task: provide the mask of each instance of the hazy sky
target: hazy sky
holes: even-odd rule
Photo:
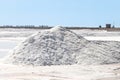
[[[103,26],[107,23],[116,24],[114,25],[120,26],[120,0],[0,0],[0,25],[48,25],[53,26],[57,25],[70,26],[97,26],[101,25]]]

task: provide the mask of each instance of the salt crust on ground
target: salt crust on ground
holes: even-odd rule
[[[26,40],[24,41],[14,49],[11,53],[11,55],[9,55],[5,61],[10,63],[17,64],[34,65],[38,66],[53,65],[64,65],[81,64],[106,64],[119,63],[120,61],[120,42],[114,42],[96,41],[89,41],[84,38],[83,37],[78,35],[71,31],[61,27],[56,27],[46,31],[37,33],[31,36]]]

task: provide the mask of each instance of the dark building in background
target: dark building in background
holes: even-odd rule
[[[111,24],[106,24],[106,28],[111,28]]]

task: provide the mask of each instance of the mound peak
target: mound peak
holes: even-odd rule
[[[63,31],[67,30],[67,29],[61,26],[55,26],[57,27],[53,27],[53,28],[49,30],[53,32],[56,31]]]

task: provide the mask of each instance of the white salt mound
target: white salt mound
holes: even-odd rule
[[[41,32],[38,33],[33,35],[19,45],[12,51],[10,56],[5,60],[11,62],[9,63],[18,64],[34,65],[38,66],[53,65],[63,65],[80,64],[104,64],[119,63],[120,61],[120,42],[98,42],[88,41],[81,36],[79,36],[73,32],[64,28],[60,27],[55,27],[47,31]]]
[[[81,48],[82,48],[89,42],[82,37],[70,31],[65,29],[65,28],[60,27],[56,27],[42,33],[40,32],[38,33],[28,38],[28,39],[21,43],[21,45],[17,46],[17,48],[13,50],[12,54],[9,57],[7,61],[9,61],[13,63],[14,64],[20,64],[37,65],[60,65],[75,64],[77,63],[76,58],[76,57],[80,52]]]

